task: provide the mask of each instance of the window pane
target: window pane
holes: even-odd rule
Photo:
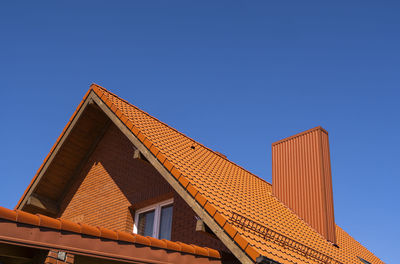
[[[159,239],[165,239],[170,240],[171,238],[172,217],[173,208],[172,204],[161,208],[161,215],[160,224],[159,235]]]
[[[154,216],[155,213],[153,209],[152,211],[150,211],[139,214],[139,220],[137,226],[138,234],[145,236],[153,236]]]

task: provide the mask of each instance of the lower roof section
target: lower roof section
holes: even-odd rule
[[[40,215],[35,215],[20,211],[15,211],[0,207],[0,247],[12,247],[22,249],[34,249],[40,251],[54,249],[61,250],[78,256],[87,257],[100,260],[111,260],[123,263],[155,263],[159,264],[168,263],[200,263],[209,264],[229,263],[222,260],[218,251],[212,249],[176,242],[145,237],[124,232],[118,232],[106,229],[75,223],[61,219],[56,219]],[[21,257],[17,252],[15,258]],[[22,250],[19,252],[26,252],[26,250]]]

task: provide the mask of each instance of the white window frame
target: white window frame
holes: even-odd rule
[[[165,206],[167,206],[173,204],[173,198],[166,200],[146,207],[139,209],[135,211],[135,216],[134,220],[133,233],[137,234],[138,232],[137,224],[139,220],[139,214],[154,210],[154,215],[153,232],[152,237],[157,238],[159,238],[159,234],[161,215],[161,208]]]

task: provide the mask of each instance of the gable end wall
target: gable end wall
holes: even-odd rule
[[[195,231],[196,221],[194,212],[151,165],[145,161],[133,158],[135,148],[116,126],[111,125],[80,173],[79,178],[70,188],[67,195],[61,204],[61,212],[59,217],[74,221],[121,231],[132,232],[133,228],[133,212],[129,207],[144,201],[171,194],[174,198],[173,224],[171,240],[208,247],[228,252],[227,248],[217,239]]]

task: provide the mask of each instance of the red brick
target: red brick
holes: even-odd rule
[[[164,179],[151,164],[133,159],[134,148],[130,141],[112,124],[80,172],[80,177],[70,188],[61,206],[62,213],[60,217],[75,222],[79,222],[93,226],[99,226],[118,231],[132,233],[133,229],[133,213],[128,209],[131,205],[173,192],[174,194],[173,223],[171,235],[171,240],[183,242],[189,244],[194,244],[224,251],[229,251],[219,240],[202,233],[195,231],[196,223],[195,213]],[[147,238],[132,235],[132,239],[119,235],[118,239],[145,244],[151,244]],[[198,191],[188,185],[188,191],[192,190],[194,195]],[[160,151],[156,158],[166,159]],[[100,230],[94,230],[93,235],[100,233]],[[85,230],[82,225],[81,229]]]
[[[53,258],[47,257],[45,261],[45,264],[57,264],[57,260]]]
[[[129,209],[129,206],[138,202],[149,199],[163,194],[172,192],[172,188],[169,185],[155,169],[148,162],[141,162],[133,159],[134,148],[130,141],[113,125],[111,125],[82,170],[80,177],[71,188],[61,206],[62,210],[61,218],[94,226],[99,226],[120,231],[132,232],[133,228],[133,216]]]
[[[48,254],[46,255],[54,258],[56,258],[58,257],[58,253],[56,251],[50,250]]]

